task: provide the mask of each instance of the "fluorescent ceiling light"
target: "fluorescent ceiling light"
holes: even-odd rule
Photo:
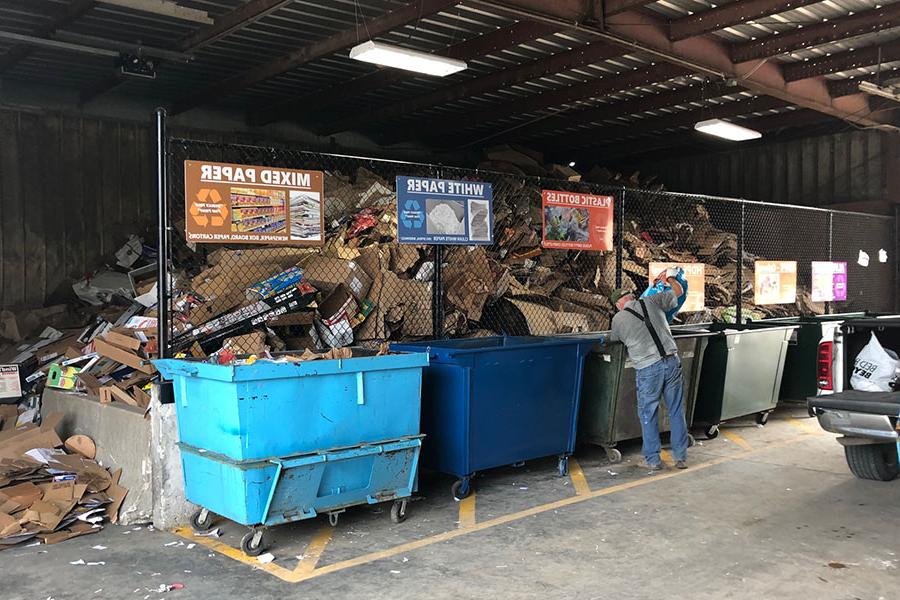
[[[718,119],[709,119],[695,124],[694,128],[699,132],[733,141],[743,141],[760,138],[763,135],[758,131]]]
[[[467,69],[467,62],[403,48],[379,42],[369,41],[352,48],[349,55],[351,59],[431,75],[442,77]]]

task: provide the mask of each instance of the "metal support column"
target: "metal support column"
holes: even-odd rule
[[[744,247],[745,225],[745,204],[743,200],[740,203],[740,226],[737,241],[736,297],[736,303],[735,322],[739,324],[742,322],[742,302],[743,280],[743,263]]]
[[[167,114],[165,108],[158,108],[156,112],[157,158],[158,234],[157,261],[157,300],[159,357],[164,358],[169,358],[169,299],[168,286],[169,282],[168,273],[169,250],[168,229],[168,180],[167,173],[168,163],[166,122]]]
[[[623,187],[616,200],[614,210],[614,219],[616,224],[614,233],[615,239],[616,264],[615,267],[615,284],[616,288],[622,287],[623,265],[623,252],[624,238],[623,234],[625,227],[625,198],[626,192]]]

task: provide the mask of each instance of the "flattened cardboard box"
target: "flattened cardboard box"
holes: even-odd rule
[[[354,262],[340,259],[318,256],[313,256],[303,265],[304,277],[307,281],[326,295],[330,294],[339,284],[343,283],[353,292],[358,299],[365,299],[372,284],[372,280],[361,267]]]

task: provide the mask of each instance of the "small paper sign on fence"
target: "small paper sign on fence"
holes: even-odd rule
[[[649,283],[652,285],[658,275],[663,271],[669,268],[676,267],[681,267],[684,271],[688,286],[688,293],[684,304],[679,312],[696,312],[705,310],[705,265],[701,263],[650,262],[649,267]]]
[[[797,261],[773,261],[757,260],[755,264],[755,289],[754,301],[755,305],[791,304],[796,302],[797,290]]]
[[[847,262],[813,261],[811,265],[812,269],[812,287],[811,298],[813,302],[847,301]]]

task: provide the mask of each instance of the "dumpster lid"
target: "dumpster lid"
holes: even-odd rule
[[[498,336],[445,340],[435,340],[395,344],[391,344],[392,349],[404,351],[427,351],[450,357],[458,355],[471,354],[493,350],[511,349],[544,348],[554,346],[577,345],[591,345],[601,342],[605,339],[605,335],[600,332],[590,334],[564,335],[552,337],[524,336]]]
[[[377,356],[375,351],[360,348],[364,355],[347,358],[330,359],[300,362],[276,362],[266,359],[260,359],[251,364],[237,364],[221,365],[207,362],[203,359],[158,359],[152,361],[164,378],[171,379],[177,376],[183,376],[232,382],[360,372],[402,369],[428,366],[428,354],[423,351],[408,352]]]

